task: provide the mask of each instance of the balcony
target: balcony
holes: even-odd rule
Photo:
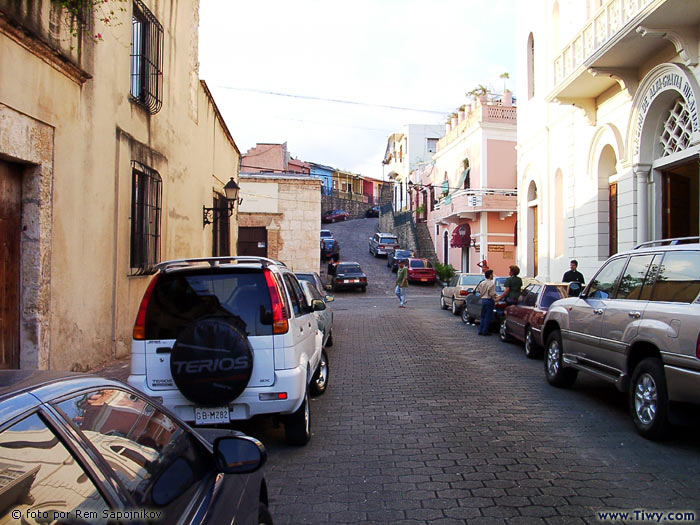
[[[463,119],[458,121],[457,125],[453,127],[438,141],[437,150],[442,151],[466,131],[475,125],[480,122],[504,123],[516,126],[517,108],[511,105],[491,104],[487,103],[485,97],[482,99],[477,98],[476,105],[474,108],[467,112]]]
[[[477,220],[479,212],[499,212],[501,220],[512,215],[517,209],[517,190],[513,189],[467,189],[457,191],[441,199],[434,207],[433,217],[440,223],[458,223],[462,219]]]
[[[617,83],[632,98],[638,86],[638,68],[663,48],[672,45],[687,66],[696,66],[698,62],[696,26],[700,23],[700,2],[685,0],[608,0],[601,7],[554,59],[552,71],[553,89],[545,99],[566,104],[572,104],[583,109],[591,124],[595,124],[595,98]]]

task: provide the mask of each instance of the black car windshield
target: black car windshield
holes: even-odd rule
[[[337,270],[337,273],[348,274],[361,274],[363,273],[361,267],[358,265],[348,265],[340,264]]]
[[[414,260],[410,260],[410,267],[413,268],[431,268],[430,262],[426,260],[418,259]]]

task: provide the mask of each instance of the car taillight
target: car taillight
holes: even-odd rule
[[[269,269],[265,269],[264,272],[266,281],[268,288],[272,308],[273,334],[283,334],[288,331],[289,325],[284,312],[284,308],[277,285],[274,277]]]
[[[386,247],[385,245],[379,244],[378,247],[380,249],[385,249]]]
[[[699,334],[696,346],[696,356],[699,360],[700,358],[700,334]]]
[[[469,292],[471,291],[462,289],[462,290],[459,291],[459,295],[462,296],[467,296],[471,293]]]
[[[147,308],[155,285],[159,278],[160,274],[156,274],[147,288],[140,305],[134,327],[132,336],[134,340],[142,340],[146,339],[145,330],[145,324]]]
[[[366,277],[362,277],[358,280],[360,280],[360,282],[367,282],[367,278]]]
[[[505,309],[507,305],[507,303],[503,302],[499,302],[495,304],[495,308],[500,309]]]

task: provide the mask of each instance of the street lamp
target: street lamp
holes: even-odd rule
[[[243,199],[238,197],[240,189],[239,185],[235,182],[233,178],[230,178],[229,182],[224,187],[224,191],[227,202],[227,216],[231,217],[233,213],[235,203],[241,204]],[[221,213],[219,209],[214,207],[208,208],[203,205],[203,226],[213,223],[216,218],[217,213]]]

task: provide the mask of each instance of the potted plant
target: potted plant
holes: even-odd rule
[[[449,264],[446,265],[436,262],[434,266],[438,279],[442,287],[445,287],[456,273],[456,269]]]

